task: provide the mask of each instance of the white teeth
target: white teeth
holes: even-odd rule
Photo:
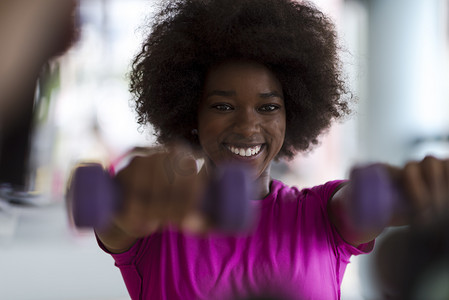
[[[247,157],[255,155],[259,153],[261,148],[261,146],[259,145],[254,147],[248,148],[238,148],[233,146],[229,146],[228,144],[227,148],[233,153],[239,155],[243,157]]]

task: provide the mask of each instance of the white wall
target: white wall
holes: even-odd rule
[[[384,161],[399,164],[412,157],[414,150],[409,147],[413,139],[449,133],[449,119],[446,115],[449,111],[447,60],[448,51],[447,12],[447,0],[377,0],[375,1],[365,1],[369,13],[368,50],[368,97],[361,102],[360,115],[361,129],[359,140],[366,159]]]

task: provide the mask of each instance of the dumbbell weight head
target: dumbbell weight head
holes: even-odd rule
[[[120,189],[118,185],[101,164],[93,163],[79,165],[74,171],[67,196],[67,204],[69,212],[73,219],[74,223],[77,228],[103,228],[111,222],[112,217],[120,208]]]
[[[400,203],[400,196],[397,189],[392,182],[388,173],[384,166],[377,164],[366,166],[353,168],[350,175],[351,189],[351,204],[350,209],[353,221],[360,229],[380,228],[385,227],[389,222],[394,211]]]
[[[250,205],[250,200],[252,196],[252,184],[250,180],[250,175],[247,169],[239,165],[233,164],[227,164],[219,167],[210,182],[201,204],[201,210],[212,222],[214,226],[221,231],[226,232],[237,232],[247,230],[252,223],[253,219],[253,211]]]

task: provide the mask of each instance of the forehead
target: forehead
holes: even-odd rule
[[[240,85],[244,86],[249,84],[253,85],[257,85],[263,88],[268,88],[281,91],[282,89],[280,83],[274,74],[264,65],[253,61],[243,60],[227,60],[211,67],[206,77],[205,84],[205,90],[229,85],[236,86]]]

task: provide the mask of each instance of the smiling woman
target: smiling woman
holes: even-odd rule
[[[133,63],[130,89],[134,94],[140,123],[153,125],[157,139],[161,146],[150,154],[134,158],[114,176],[122,188],[122,208],[107,227],[96,230],[100,246],[114,258],[133,299],[242,299],[256,295],[273,295],[290,299],[340,299],[342,278],[351,256],[371,252],[376,237],[387,226],[406,224],[410,218],[401,211],[392,211],[390,220],[369,228],[361,228],[351,217],[351,208],[364,199],[353,196],[350,184],[343,180],[335,180],[310,188],[290,187],[270,176],[270,165],[273,160],[293,157],[297,152],[309,150],[334,120],[341,118],[349,112],[345,84],[341,78],[336,35],[332,22],[308,2],[289,0],[167,0],[153,22],[151,32]],[[255,188],[251,205],[259,216],[248,231],[231,235],[218,232],[198,208],[207,186],[219,170],[219,165],[237,162],[250,171]],[[421,215],[430,206],[435,208],[445,203],[440,196],[449,197],[449,162],[429,157],[422,162],[407,164],[404,169],[383,166],[388,177],[409,199],[408,205],[415,210],[413,216]],[[203,168],[187,174],[166,168],[177,163],[194,168],[198,157],[204,161]],[[236,190],[235,184],[222,185],[223,193]]]
[[[207,1],[173,0],[166,3],[154,20],[151,32],[134,61],[131,76],[131,90],[134,94],[140,124],[153,126],[158,141],[165,150],[154,155],[136,158],[115,176],[123,188],[123,208],[106,230],[97,230],[100,246],[113,256],[122,274],[133,299],[228,299],[271,293],[296,299],[339,299],[343,271],[350,256],[370,251],[372,242],[354,247],[340,237],[327,212],[327,203],[343,181],[334,181],[310,190],[299,191],[271,178],[270,165],[273,160],[293,157],[296,152],[310,149],[317,141],[318,136],[329,127],[333,120],[341,118],[349,112],[345,84],[341,78],[334,25],[326,16],[310,4],[288,0],[219,0]],[[261,215],[252,231],[230,236],[218,234],[197,210],[201,189],[217,165],[238,162],[251,171],[255,189],[252,204]],[[175,172],[173,180],[168,185],[161,161],[173,161],[182,153],[204,158],[205,167],[196,174],[184,176]]]

